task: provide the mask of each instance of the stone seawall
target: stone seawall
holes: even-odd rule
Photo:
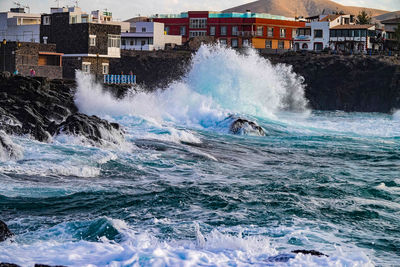
[[[295,54],[271,55],[261,55],[275,64],[285,64],[292,65],[295,72],[305,78],[306,90],[306,96],[309,101],[311,108],[318,110],[337,110],[363,112],[383,112],[387,113],[400,108],[400,60],[390,57],[348,56],[316,54]],[[153,52],[135,51],[124,51],[121,58],[110,63],[111,72],[122,71],[126,73],[133,71],[137,76],[137,81],[149,90],[165,87],[171,82],[181,78],[189,68],[192,53],[184,51],[157,51]]]

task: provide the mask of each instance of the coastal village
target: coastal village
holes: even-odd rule
[[[194,51],[203,43],[216,43],[236,49],[251,47],[265,53],[278,54],[292,51],[303,53],[362,54],[366,55],[383,54],[391,56],[398,54],[399,48],[396,31],[400,22],[400,18],[389,19],[373,24],[360,22],[356,14],[345,14],[338,12],[331,14],[317,14],[311,17],[285,17],[278,14],[253,13],[250,9],[243,13],[230,12],[190,11],[178,14],[158,14],[148,17],[135,17],[125,21],[116,20],[109,10],[96,10],[89,13],[84,11],[79,6],[50,8],[49,13],[37,14],[30,13],[26,8],[20,5],[7,11],[0,13],[0,65],[3,71],[28,76],[40,76],[52,79],[74,79],[76,69],[93,75],[107,83],[126,83],[131,84],[136,82],[135,72],[123,73],[119,67],[123,57],[124,61],[135,60],[128,51],[182,50]]]

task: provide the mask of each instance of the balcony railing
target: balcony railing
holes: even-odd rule
[[[104,83],[107,84],[136,84],[136,76],[134,75],[104,75]]]

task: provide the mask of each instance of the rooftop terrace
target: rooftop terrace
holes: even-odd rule
[[[296,20],[293,18],[289,18],[282,16],[269,14],[267,13],[252,13],[248,12],[244,13],[238,13],[234,12],[230,13],[214,12],[209,12],[208,15],[209,18],[261,18],[265,19],[284,20]],[[184,13],[176,14],[157,14],[151,17],[152,18],[187,18],[189,17],[188,12],[182,12]]]

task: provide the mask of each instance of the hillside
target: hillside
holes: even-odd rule
[[[400,17],[400,11],[393,11],[395,12],[390,12],[374,17],[375,20],[380,21],[391,19],[394,19]]]
[[[378,16],[389,12],[387,11],[360,7],[344,6],[332,1],[328,0],[261,0],[224,10],[224,12],[246,12],[246,10],[251,10],[251,12],[263,13],[267,13],[286,16],[288,17],[303,16],[312,16],[320,14],[329,14],[333,12],[338,12],[342,11],[348,14],[358,14],[362,10],[366,10],[370,12],[372,16]]]

